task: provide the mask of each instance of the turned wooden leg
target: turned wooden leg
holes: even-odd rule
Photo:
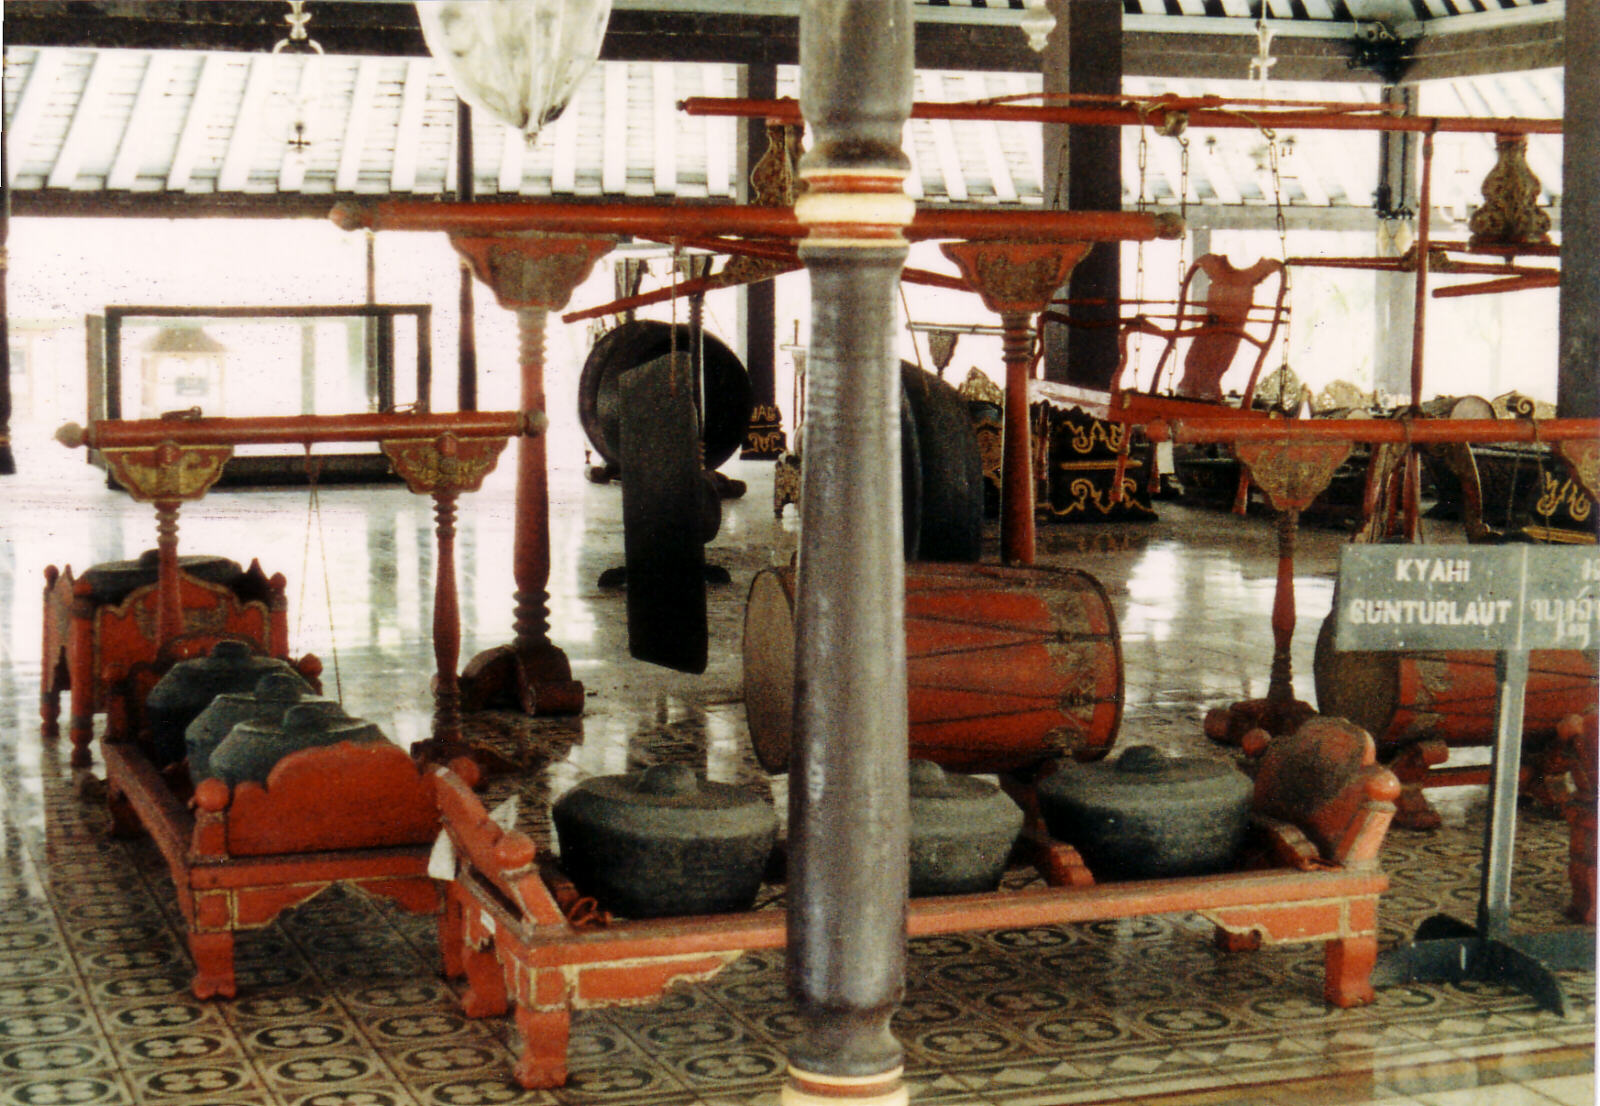
[[[59,737],[60,693],[55,688],[59,687],[55,673],[47,673],[42,686],[40,701],[41,736],[49,740]]]
[[[69,699],[69,735],[72,746],[70,766],[74,768],[85,768],[92,765],[93,720],[94,708],[91,631],[87,621],[80,621],[75,618],[69,636],[67,655]]]
[[[233,963],[234,936],[231,931],[199,933],[191,931],[188,940],[190,951],[196,967],[196,972],[190,988],[199,1000],[215,997],[232,998],[237,994]]]
[[[115,838],[132,838],[140,836],[143,832],[143,827],[132,805],[118,786],[112,781],[108,781],[105,793],[106,803],[111,820],[110,835]]]
[[[566,1008],[532,1011],[519,1006],[515,1015],[517,1028],[522,1038],[522,1049],[513,1072],[518,1084],[527,1089],[560,1087],[567,1079],[566,1059],[570,1029],[570,1013]]]
[[[468,988],[462,997],[462,1009],[467,1016],[475,1018],[499,1016],[506,1012],[509,1005],[504,975],[491,943],[479,949],[465,942],[462,948],[462,966],[468,982]]]
[[[1415,830],[1433,830],[1441,824],[1442,819],[1424,794],[1432,769],[1448,759],[1448,749],[1444,742],[1437,740],[1427,740],[1406,747],[1389,765],[1402,786],[1402,791],[1397,803],[1397,811],[1393,824],[1398,827]]]
[[[1324,996],[1330,1004],[1343,1008],[1368,1004],[1374,1001],[1375,994],[1370,977],[1377,960],[1377,939],[1375,933],[1332,940],[1325,945],[1325,975]]]
[[[1595,801],[1591,798],[1586,800],[1574,800],[1568,806],[1566,812],[1570,827],[1569,874],[1572,890],[1572,900],[1568,910],[1569,916],[1586,925],[1596,925],[1597,903],[1597,814]]]
[[[462,904],[460,900],[458,886],[453,882],[448,885],[438,923],[438,941],[441,953],[443,975],[448,979],[462,978],[466,973],[464,956],[465,946],[465,934]]]

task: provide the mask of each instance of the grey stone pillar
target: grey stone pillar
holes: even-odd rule
[[[1373,386],[1377,391],[1397,396],[1409,396],[1411,351],[1415,305],[1416,277],[1411,273],[1377,272],[1373,272],[1375,321]],[[1415,226],[1414,215],[1418,201],[1418,159],[1416,135],[1409,132],[1379,132],[1379,173],[1374,200],[1379,217],[1377,256],[1396,258],[1412,240]],[[1383,102],[1399,105],[1406,114],[1416,114],[1416,90],[1391,86],[1384,89]]]
[[[810,232],[800,247],[812,286],[812,336],[807,377],[801,536],[796,602],[795,742],[790,766],[788,976],[804,1032],[791,1047],[783,1101],[794,1106],[845,1099],[854,1104],[904,1103],[903,1054],[888,1025],[903,992],[908,820],[906,677],[899,457],[899,375],[895,341],[897,281],[907,252],[901,231],[913,212],[902,186],[909,164],[900,143],[912,96],[913,40],[911,0],[805,0],[800,20],[801,106],[814,140],[800,167],[807,189],[795,211]]]
[[[1122,78],[1122,3],[1101,0],[1049,0],[1057,21],[1043,56],[1044,93],[1120,94]],[[1122,207],[1121,127],[1044,125],[1042,129],[1045,206],[1056,209],[1120,211]],[[1094,388],[1107,388],[1119,359],[1116,327],[1065,327],[1054,325],[1045,328],[1044,378]],[[1119,242],[1098,243],[1077,266],[1063,294],[1073,299],[1103,299],[1104,307],[1072,306],[1073,316],[1087,320],[1115,320],[1121,305]]]
[[[1562,243],[1557,390],[1557,412],[1562,417],[1595,417],[1600,414],[1600,67],[1600,4],[1590,0],[1575,0],[1567,5],[1564,34],[1566,60],[1565,79],[1563,176],[1561,214]]]

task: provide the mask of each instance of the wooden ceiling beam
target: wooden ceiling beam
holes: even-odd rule
[[[430,59],[414,58],[408,61],[402,91],[401,104],[390,183],[390,192],[410,192],[415,190],[419,154],[423,132],[423,119],[432,67]]]
[[[14,186],[20,167],[28,153],[27,149],[46,114],[51,91],[65,59],[61,56],[46,52],[34,57],[25,84],[2,136],[7,145],[7,187]]]
[[[178,59],[173,53],[151,53],[149,58],[106,180],[106,188],[112,190],[127,190],[134,186],[148,150],[148,139],[155,125],[155,113],[175,70]]]
[[[165,186],[168,191],[184,191],[189,187],[193,170],[206,142],[208,128],[217,107],[217,86],[227,62],[221,55],[208,54],[203,59],[194,92],[188,104],[187,112],[171,162]]]
[[[95,54],[90,62],[91,68],[60,149],[45,185],[52,188],[70,188],[76,182],[83,158],[95,142],[105,140],[108,129],[104,109],[118,59],[113,55]]]
[[[364,59],[358,63],[356,80],[335,180],[335,191],[353,191],[358,180],[371,121],[372,108],[382,63],[377,59]]]
[[[220,191],[239,191],[246,185],[261,135],[262,111],[274,81],[274,59],[270,54],[252,58],[241,104],[219,173],[217,186]]]

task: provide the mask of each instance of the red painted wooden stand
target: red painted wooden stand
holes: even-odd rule
[[[1375,997],[1368,978],[1377,953],[1377,900],[1389,882],[1376,863],[1400,787],[1390,772],[1376,765],[1370,736],[1338,720],[1320,720],[1289,738],[1252,737],[1248,751],[1262,755],[1257,774],[1254,867],[1218,875],[1097,885],[1072,847],[1044,839],[1036,848],[1036,865],[1052,885],[984,894],[915,899],[909,903],[908,933],[913,936],[984,929],[1049,925],[1159,913],[1198,912],[1218,925],[1219,942],[1232,950],[1279,943],[1325,943],[1325,998],[1339,1007],[1365,1004]],[[456,877],[448,887],[441,938],[445,974],[469,982],[462,1002],[469,1017],[497,1016],[513,1008],[523,1047],[514,1074],[525,1088],[560,1086],[565,1080],[570,1014],[575,1009],[650,1001],[676,981],[709,978],[745,950],[785,945],[784,911],[619,922],[595,911],[528,836],[498,827],[460,776],[442,767],[433,778],[442,821],[456,852]]]
[[[244,604],[245,628],[209,617],[208,599],[223,607],[231,594],[178,572],[177,517],[180,502],[201,498],[215,482],[234,445],[376,440],[412,490],[433,495],[437,503],[439,550],[434,619],[436,710],[432,747],[452,750],[460,734],[454,670],[460,639],[453,559],[455,497],[479,486],[509,437],[530,427],[519,413],[305,416],[292,418],[107,421],[58,433],[64,444],[97,447],[134,499],[155,502],[159,521],[160,579],[96,621],[105,630],[98,640],[78,635],[80,653],[99,643],[93,674],[117,690],[103,748],[110,807],[119,832],[148,831],[170,866],[197,970],[191,988],[199,998],[234,995],[233,933],[266,925],[280,912],[339,882],[355,884],[420,913],[436,912],[440,889],[427,873],[427,857],[439,826],[428,780],[407,752],[393,745],[339,745],[301,750],[279,760],[264,786],[251,781],[231,788],[219,779],[196,780],[191,803],[186,780],[155,769],[138,737],[143,694],[176,659],[201,652],[223,637],[244,637],[267,651],[283,652],[282,577],[276,578],[275,622],[265,603]],[[137,645],[120,646],[119,628]]]

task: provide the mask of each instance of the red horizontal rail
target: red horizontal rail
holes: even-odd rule
[[[56,439],[69,447],[116,448],[150,448],[168,441],[178,445],[213,446],[338,443],[426,439],[450,434],[460,438],[505,438],[538,430],[523,412],[505,412],[415,413],[387,413],[283,416],[252,418],[185,418],[94,421],[86,428],[70,423],[57,430]]]
[[[490,234],[537,230],[570,234],[629,235],[667,242],[714,234],[760,238],[803,239],[808,232],[789,207],[655,203],[598,204],[557,202],[475,203],[384,201],[370,204],[339,203],[330,216],[344,230],[438,230],[458,234]],[[1169,214],[1087,211],[1002,211],[919,208],[905,234],[913,240],[1134,241],[1179,237],[1183,232],[1183,221]]]
[[[1452,133],[1562,134],[1563,120],[1550,118],[1419,116],[1355,111],[1281,110],[1243,106],[1237,108],[1149,103],[1142,108],[1126,101],[1122,106],[919,102],[912,104],[911,118],[1120,126],[1149,124],[1159,129],[1178,116],[1186,117],[1188,127],[1270,131],[1289,130],[1388,131]],[[793,99],[758,99],[695,97],[680,102],[679,108],[689,115],[755,117],[788,123],[803,122],[799,104]]]

